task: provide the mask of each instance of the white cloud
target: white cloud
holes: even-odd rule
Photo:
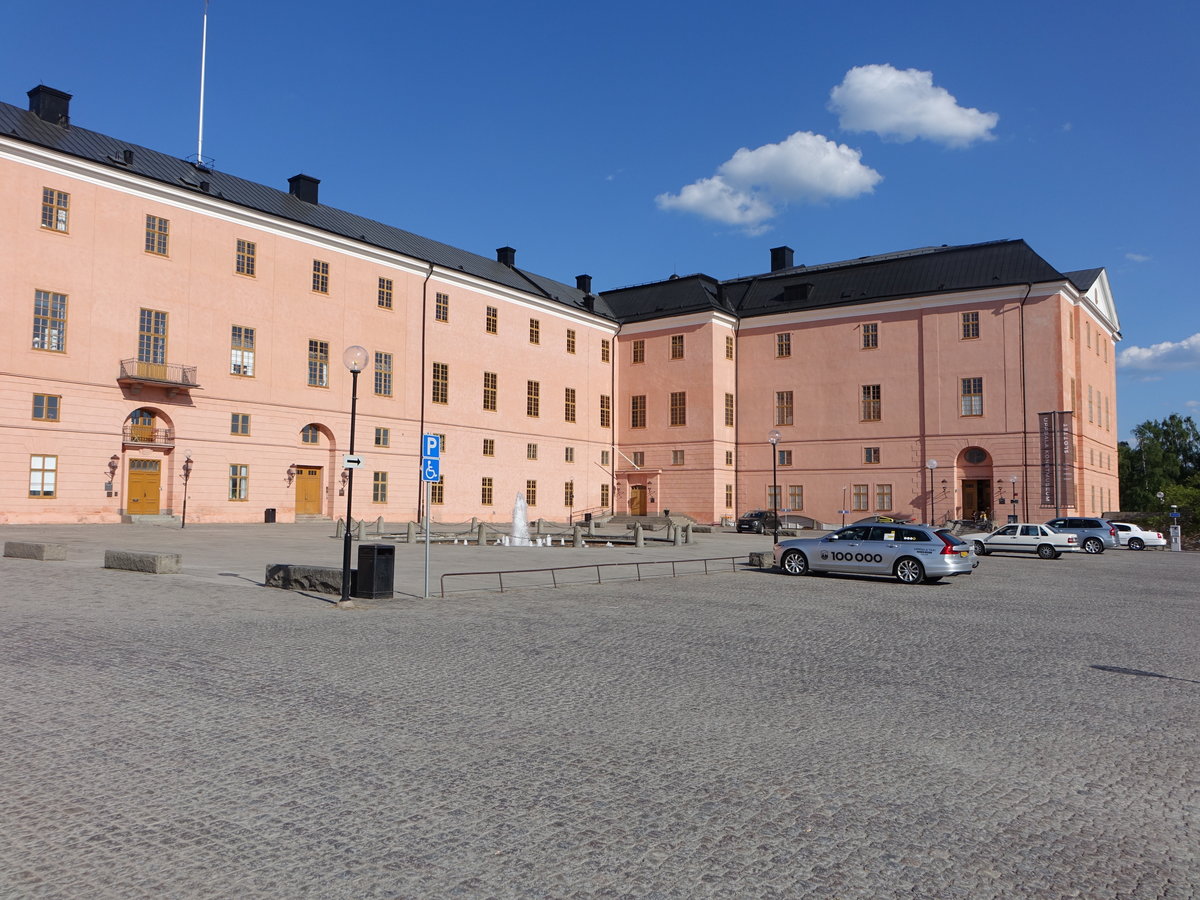
[[[959,106],[954,96],[943,88],[934,86],[932,73],[915,69],[899,70],[884,63],[854,67],[847,72],[841,84],[833,88],[830,95],[829,110],[839,115],[840,128],[853,132],[873,132],[886,139],[906,142],[921,138],[955,147],[965,147],[976,141],[995,139],[991,132],[998,122],[999,115]]]
[[[1180,341],[1166,341],[1146,347],[1131,346],[1118,353],[1118,363],[1122,368],[1146,371],[1171,371],[1200,370],[1200,332]]]
[[[782,142],[767,144],[754,149],[742,148],[718,168],[716,174],[685,186],[676,194],[665,193],[655,197],[659,208],[687,211],[728,224],[741,226],[755,234],[765,230],[765,221],[778,215],[779,207],[790,201],[817,203],[833,198],[844,199],[871,192],[883,176],[861,162],[861,152],[810,132],[796,132]]]
[[[1125,254],[1125,258],[1131,261],[1139,263],[1149,261],[1151,257],[1141,254],[1129,252]]]

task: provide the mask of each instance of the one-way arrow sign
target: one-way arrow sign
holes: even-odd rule
[[[343,464],[345,468],[357,468],[363,466],[363,458],[360,456],[345,455],[343,459]]]

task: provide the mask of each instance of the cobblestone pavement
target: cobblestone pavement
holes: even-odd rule
[[[1198,778],[1200,555],[1113,552],[1053,560],[988,557],[975,575],[930,587],[832,577],[791,578],[756,570],[651,581],[382,602],[353,611],[231,577],[142,575],[47,562],[0,559],[0,755],[0,897],[26,898],[386,897],[1191,898],[1200,894]]]

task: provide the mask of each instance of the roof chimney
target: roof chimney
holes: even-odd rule
[[[40,85],[27,92],[29,99],[29,110],[47,122],[64,125],[69,124],[69,105],[72,95],[57,90],[44,85]]]
[[[782,246],[771,249],[771,271],[774,272],[793,267],[793,256],[794,252],[792,248],[785,246]]]
[[[586,294],[591,292],[592,288],[592,279],[590,275],[583,274],[581,275],[577,275],[576,279],[577,289]]]
[[[288,179],[290,194],[305,202],[316,205],[318,201],[318,188],[320,180],[304,174],[298,174]]]
[[[516,249],[506,246],[496,249],[497,261],[502,264],[511,267],[515,267],[515,257]]]

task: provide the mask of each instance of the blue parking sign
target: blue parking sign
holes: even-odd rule
[[[423,434],[422,439],[422,449],[421,456],[426,459],[438,459],[440,456],[440,437],[436,434]]]
[[[440,460],[435,458],[426,458],[422,460],[421,469],[421,480],[424,482],[438,482],[440,479]]]

